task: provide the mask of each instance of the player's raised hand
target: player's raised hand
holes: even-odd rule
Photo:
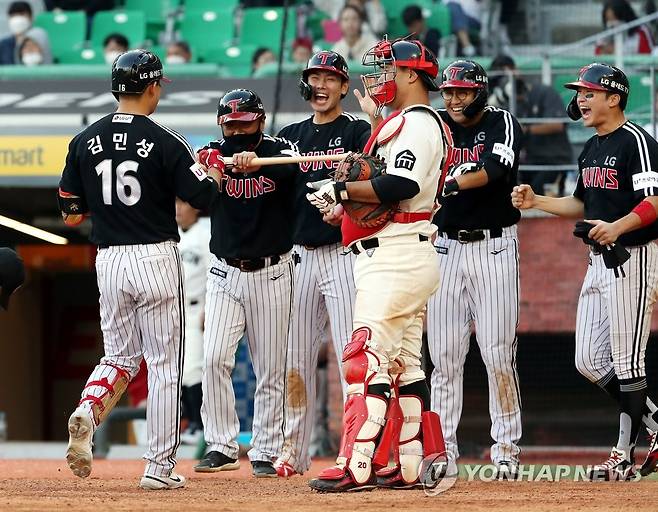
[[[527,209],[535,207],[535,201],[536,197],[534,192],[530,186],[526,184],[522,184],[514,187],[511,195],[511,199],[513,206],[519,209]]]
[[[615,242],[621,234],[616,223],[610,223],[600,220],[589,220],[585,219],[584,221],[595,225],[589,232],[587,236],[602,245],[609,245]]]
[[[365,90],[363,95],[358,89],[354,89],[354,94],[358,101],[361,109],[364,113],[368,114],[370,117],[374,118],[376,113],[377,107],[375,103],[370,96]]]

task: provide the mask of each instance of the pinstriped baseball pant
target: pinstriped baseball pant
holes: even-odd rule
[[[520,451],[518,444],[522,432],[520,395],[516,367],[516,332],[519,304],[519,276],[518,243],[516,226],[503,228],[503,236],[465,244],[443,237],[437,237],[435,244],[439,257],[442,280],[439,289],[430,299],[428,307],[428,341],[430,354],[435,367],[432,376],[432,409],[440,414],[447,449],[457,458],[459,456],[456,433],[462,410],[464,365],[469,348],[472,321],[475,325],[478,345],[487,370],[489,393],[489,410],[492,423],[491,436],[494,442],[491,448],[491,458],[495,463],[501,460],[516,461]]]
[[[658,247],[654,242],[643,246],[629,247],[630,258],[623,266],[625,276],[616,277],[614,271],[606,268],[600,254],[590,254],[590,263],[582,287],[578,304],[576,328],[576,366],[578,371],[594,383],[605,377],[613,370],[619,379],[645,377],[645,351],[650,331],[651,317],[658,290]]]
[[[176,463],[175,457],[179,442],[181,390],[181,381],[184,347],[184,317],[182,268],[177,244],[173,241],[154,244],[115,246],[99,250],[96,261],[97,280],[100,293],[100,312],[105,354],[90,376],[88,382],[99,381],[106,377],[111,381],[117,367],[124,369],[132,378],[137,374],[142,355],[147,365],[148,384],[147,417],[148,447],[144,457],[147,461],[145,473],[160,476],[169,476]],[[100,386],[91,386],[82,394],[101,397],[107,390]],[[90,408],[90,402],[84,402],[81,407]]]
[[[235,407],[235,397],[231,379],[238,344],[246,331],[249,351],[256,379],[254,406],[252,448],[248,453],[250,461],[270,461],[281,454],[283,446],[283,434],[287,341],[292,302],[293,277],[293,263],[289,252],[278,263],[253,272],[244,272],[213,256],[211,258],[206,294],[204,344],[204,369],[202,377],[203,401],[201,411],[205,437],[209,451],[218,451],[232,458],[238,458],[237,436],[239,432],[239,421]]]
[[[312,433],[316,400],[316,369],[320,348],[325,339],[326,328],[328,319],[339,370],[341,369],[343,348],[350,338],[352,331],[352,317],[355,293],[353,272],[354,256],[351,252],[346,253],[341,244],[337,243],[310,250],[298,245],[293,248],[301,260],[295,268],[295,289],[288,350],[288,397],[286,403],[285,428],[285,447],[282,459],[291,463],[299,473],[309,470],[311,461],[308,453]]]

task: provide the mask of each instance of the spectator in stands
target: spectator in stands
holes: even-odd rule
[[[346,0],[344,3],[336,0],[312,0],[316,8],[328,14],[334,20],[339,19],[344,5],[352,5],[358,8],[364,15],[364,32],[370,32],[374,35],[381,35],[385,33],[387,26],[387,21],[386,14],[382,5],[381,0]]]
[[[626,0],[607,0],[603,5],[602,16],[602,20],[604,29],[609,29],[637,19],[637,16],[630,3]],[[646,25],[641,25],[630,29],[626,32],[624,40],[623,52],[627,55],[644,54],[651,54],[654,48],[654,39],[650,28]],[[613,38],[608,38],[598,43],[595,50],[595,54],[613,54],[615,50]]]
[[[174,65],[190,63],[192,59],[191,50],[189,44],[185,41],[179,41],[171,43],[167,48],[166,64],[170,65]]]
[[[30,67],[44,64],[44,54],[42,49],[37,41],[28,37],[22,41],[18,52],[19,62],[24,65]]]
[[[371,33],[367,33],[363,30],[365,19],[363,11],[351,5],[345,5],[341,10],[339,19],[342,37],[333,47],[332,50],[340,54],[349,61],[361,61],[363,55],[378,42],[377,38]]]
[[[512,72],[516,94],[516,117],[521,119],[526,118],[547,118],[546,122],[522,124],[524,135],[520,163],[530,165],[567,165],[573,163],[572,149],[567,135],[565,122],[554,120],[565,118],[565,106],[560,95],[552,87],[519,78],[514,60],[506,55],[499,55],[492,62],[490,71],[503,72]],[[533,190],[541,190],[542,195],[563,196],[566,171],[520,171],[520,183],[532,183]],[[508,110],[512,91],[512,85],[509,74],[491,77],[489,103]]]
[[[52,57],[47,33],[42,29],[38,27],[32,27],[33,19],[33,14],[31,6],[28,2],[22,1],[14,1],[9,4],[7,12],[8,24],[11,34],[1,39],[0,40],[0,64],[4,65],[11,64],[20,64],[19,50],[23,41],[29,37],[40,49],[43,64],[48,64],[52,63]]]
[[[259,47],[254,53],[252,59],[252,75],[260,68],[266,64],[272,63],[276,61],[276,57],[274,53],[268,48],[263,47]]]
[[[119,33],[112,33],[105,38],[103,44],[104,59],[107,65],[112,65],[115,59],[120,55],[128,51],[129,47],[128,39],[123,35]]]
[[[420,7],[416,5],[409,5],[402,11],[402,20],[406,27],[409,34],[415,34],[415,38],[419,40],[429,49],[433,52],[435,56],[438,56],[439,46],[439,42],[441,35],[437,29],[433,28],[428,28],[427,26]]]
[[[292,61],[299,64],[306,65],[312,54],[312,41],[307,38],[298,38],[293,41],[292,47]]]
[[[457,35],[459,45],[457,54],[469,57],[476,55],[477,50],[470,36],[480,32],[481,26],[480,14],[483,8],[481,0],[446,0],[446,4],[450,11],[451,15],[453,33]]]

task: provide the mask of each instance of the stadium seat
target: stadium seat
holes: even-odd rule
[[[59,56],[58,61],[61,64],[105,64],[103,48],[99,47],[96,48],[91,48],[71,49],[63,53]]]
[[[243,18],[239,38],[240,45],[251,44],[271,48],[278,48],[283,24],[284,12],[284,8],[248,8],[243,11]],[[290,10],[288,20],[286,32],[286,41],[293,41],[296,31],[296,19],[294,10]]]
[[[229,72],[230,76],[242,78],[251,76],[251,61],[254,53],[258,47],[255,45],[224,45],[221,49],[210,52],[199,52],[199,58],[204,62],[217,64]]]
[[[241,0],[221,0],[221,3],[217,0],[184,0],[184,6],[185,10],[196,11],[200,10],[207,11],[216,11],[220,10],[222,11],[229,10],[233,11],[239,4]]]
[[[179,25],[180,38],[188,43],[200,56],[205,55],[214,51],[218,51],[223,47],[233,42],[233,9],[229,7],[228,9],[205,11],[207,10],[191,11],[186,11]]]
[[[128,39],[130,48],[134,48],[142,45],[145,39],[146,31],[146,26],[145,15],[143,11],[117,10],[112,11],[101,11],[95,14],[92,24],[91,41],[93,45],[102,45],[104,40],[109,34],[116,33],[121,33]]]
[[[85,40],[86,34],[86,15],[84,11],[66,11],[62,12],[42,12],[38,14],[35,20],[35,26],[43,28],[48,34],[52,53],[57,60],[64,54],[76,48],[81,48]]]
[[[147,24],[158,23],[164,23],[169,15],[175,12],[180,5],[180,0],[125,0],[124,5],[124,9],[131,11],[140,11],[144,12],[145,18]]]

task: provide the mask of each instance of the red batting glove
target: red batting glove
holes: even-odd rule
[[[226,165],[223,159],[223,155],[219,150],[215,149],[209,149],[206,161],[206,167],[213,167],[219,170],[219,172],[223,173],[225,169]]]
[[[197,156],[198,160],[202,165],[207,166],[207,161],[209,150],[207,149],[203,149],[199,151],[198,150]]]

